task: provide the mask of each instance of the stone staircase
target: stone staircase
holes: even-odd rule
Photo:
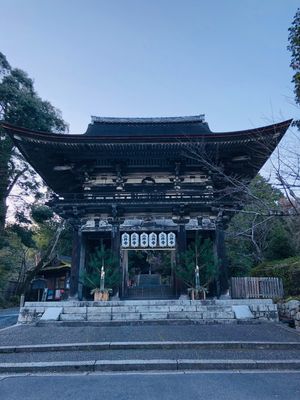
[[[141,274],[136,276],[136,279],[138,283],[138,286],[146,286],[161,285],[161,275],[157,274]]]
[[[134,300],[99,302],[77,301],[47,302],[26,302],[24,306],[20,310],[18,323],[22,323],[59,321],[66,322],[96,322],[101,323],[128,322],[163,321],[167,323],[177,321],[194,321],[200,323],[211,323],[215,322],[220,323],[235,322],[238,320],[245,320],[249,321],[260,320],[278,321],[277,305],[270,300],[208,300],[204,301],[176,300]]]
[[[79,320],[96,321],[120,321],[161,320],[172,320],[185,319],[189,320],[200,319],[224,319],[222,320],[234,319],[234,313],[230,307],[223,306],[209,305],[173,304],[169,302],[160,301],[159,303],[156,301],[132,301],[131,304],[125,304],[112,306],[88,307],[81,309],[80,307],[76,309],[68,307],[64,307],[62,314],[60,316],[61,321]]]
[[[126,291],[126,294],[123,299],[126,300],[159,300],[174,299],[173,289],[170,285],[162,284],[161,281],[161,274],[140,274],[135,277],[136,286],[128,287]]]
[[[123,297],[127,300],[144,300],[157,299],[155,300],[164,299],[170,299],[174,298],[173,291],[172,287],[171,287],[167,285],[157,285],[153,286],[149,285],[151,286],[141,286],[131,287],[127,288],[127,292],[125,297]]]
[[[126,294],[123,298],[123,300],[159,300],[174,299],[173,289],[170,285],[162,284],[161,281],[161,274],[141,274],[135,276],[136,286],[128,287],[126,291]]]

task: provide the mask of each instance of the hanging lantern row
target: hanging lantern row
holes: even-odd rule
[[[171,232],[167,234],[168,233],[162,232],[158,234],[153,232],[149,234],[143,232],[141,235],[135,232],[131,234],[125,233],[121,234],[121,244],[123,248],[130,248],[128,247],[135,248],[140,247],[144,248],[151,247],[149,248],[162,247],[175,247],[176,241],[176,237],[175,233]]]

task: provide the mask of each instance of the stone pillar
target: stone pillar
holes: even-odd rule
[[[217,287],[217,293],[218,297],[223,294],[227,292],[229,287],[228,280],[228,262],[226,254],[225,239],[225,235],[223,223],[222,221],[218,221],[216,225],[214,248],[215,258],[218,266],[218,270]]]
[[[81,233],[79,229],[79,225],[74,225],[73,232],[72,253],[71,267],[70,284],[70,297],[75,298],[79,297],[78,296],[78,292],[79,272],[80,258],[81,242],[82,236],[81,238]]]

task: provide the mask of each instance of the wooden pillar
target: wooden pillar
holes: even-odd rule
[[[83,271],[84,273],[85,267],[85,256],[86,242],[85,237],[82,233],[80,236],[81,240],[80,246],[79,265],[78,284],[78,299],[81,300],[82,300],[83,296],[83,283],[81,282]]]
[[[120,277],[121,275],[120,290],[120,297],[126,296],[127,292],[128,273],[128,251],[127,249],[122,251],[122,255],[121,272]]]
[[[120,275],[120,279],[124,280],[121,277],[123,276],[122,267],[121,257],[120,244],[120,226],[118,222],[113,222],[112,224],[111,239],[111,248],[113,256],[117,259],[117,268],[119,268]],[[119,295],[122,296],[123,294],[123,286],[121,282],[120,281],[119,290]]]
[[[111,239],[111,248],[114,256],[116,256],[120,261],[120,234],[119,223],[114,223],[112,224]]]
[[[225,239],[225,235],[223,223],[218,221],[216,227],[215,236],[214,247],[215,257],[218,267],[217,290],[218,297],[223,294],[227,292],[229,287],[228,280],[228,262],[226,254]]]
[[[178,263],[182,263],[183,261],[182,255],[185,253],[187,245],[186,240],[186,233],[185,224],[181,222],[181,224],[179,221],[178,228],[177,240],[176,251],[176,262]],[[177,277],[175,277],[175,293],[176,297],[183,293],[185,285],[184,284],[182,280]]]
[[[79,229],[79,225],[75,225],[73,229],[72,255],[71,265],[70,286],[70,297],[77,297],[78,295],[79,270],[80,261],[81,239],[82,239],[81,234]]]
[[[177,297],[177,291],[176,276],[175,272],[176,258],[176,252],[171,250],[170,254],[171,268],[171,281],[170,283],[172,287],[173,295],[174,293]]]
[[[186,233],[185,224],[183,223],[179,223],[178,232],[178,236],[177,238],[179,255],[185,252],[186,250]]]

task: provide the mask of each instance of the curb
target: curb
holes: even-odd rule
[[[98,371],[107,372],[146,371],[171,371],[198,370],[204,371],[211,370],[280,370],[289,370],[300,371],[300,360],[208,360],[195,360],[185,359],[171,360],[117,360],[113,361],[109,360],[95,360],[79,362],[44,362],[22,363],[6,363],[0,364],[0,373],[32,373],[55,372],[94,372]]]
[[[7,353],[17,353],[40,352],[81,351],[114,350],[129,350],[140,349],[144,350],[151,349],[151,350],[156,349],[166,350],[171,349],[190,349],[217,350],[217,349],[240,350],[300,350],[300,342],[255,342],[233,341],[227,342],[213,341],[209,342],[205,341],[155,341],[151,342],[102,342],[80,343],[52,344],[27,345],[13,346],[0,346],[0,354]]]

